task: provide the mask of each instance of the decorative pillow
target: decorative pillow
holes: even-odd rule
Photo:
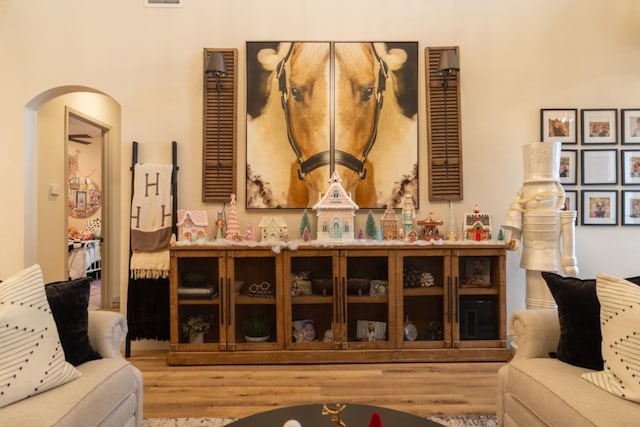
[[[600,305],[596,292],[596,279],[583,280],[575,277],[565,277],[549,272],[542,272],[542,276],[546,282],[557,304],[560,327],[560,337],[557,352],[550,355],[566,363],[595,370],[603,370],[603,363],[601,350],[600,311]],[[626,279],[640,285],[640,276]]]
[[[0,387],[0,407],[51,389],[79,377],[82,374],[64,359],[64,352],[60,343],[55,323],[46,298],[40,265],[34,265],[14,275],[0,284],[0,376],[2,380]]]
[[[45,285],[46,296],[54,318],[66,360],[73,365],[77,366],[88,361],[102,358],[91,346],[88,335],[88,309],[90,294],[90,285],[91,281],[88,277],[64,282],[55,282]]]
[[[638,375],[638,362],[640,358],[640,287],[626,280],[605,274],[598,274],[596,278],[597,295],[601,305],[602,354],[604,361],[604,371],[583,374],[582,377],[599,387],[617,396],[636,402],[640,402],[640,375]]]

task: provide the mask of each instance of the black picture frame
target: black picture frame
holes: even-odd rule
[[[577,144],[577,108],[549,108],[540,110],[540,140],[544,142],[553,141],[558,141],[564,144]]]
[[[584,226],[596,225],[607,226],[614,226],[618,224],[618,204],[617,200],[618,190],[603,190],[582,190],[581,217],[581,224]]]
[[[618,182],[618,157],[616,149],[583,149],[581,152],[581,181],[582,185],[616,185]]]
[[[640,144],[640,108],[626,108],[621,110],[621,122],[622,144],[629,145]]]
[[[578,192],[577,190],[565,190],[565,200],[560,210],[567,211],[578,211],[578,202],[577,198]]]
[[[622,225],[629,226],[640,226],[640,191],[632,190],[623,190],[622,193],[621,205],[622,219]]]
[[[640,149],[636,150],[621,150],[620,160],[621,164],[622,185],[640,185]]]
[[[617,109],[612,108],[608,109],[581,109],[581,119],[582,145],[597,144],[617,144]]]
[[[578,151],[574,149],[567,150],[561,150],[560,159],[560,169],[559,171],[560,183],[564,185],[573,185],[577,184],[577,175]]]

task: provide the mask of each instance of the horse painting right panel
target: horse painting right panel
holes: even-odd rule
[[[417,42],[384,43],[356,42],[248,42],[247,48],[247,208],[304,208],[313,206],[327,187],[332,170],[337,170],[344,186],[361,209],[383,208],[389,205],[400,208],[403,195],[410,194],[418,203],[417,84]]]

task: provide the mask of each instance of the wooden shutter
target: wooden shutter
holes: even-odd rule
[[[463,200],[462,152],[461,137],[460,92],[459,73],[450,76],[448,87],[445,92],[443,83],[445,78],[437,74],[440,56],[443,50],[454,50],[460,59],[459,49],[455,47],[426,47],[425,52],[425,63],[427,110],[428,151],[429,181],[429,201]]]
[[[203,76],[203,149],[202,202],[209,203],[229,202],[230,194],[236,193],[236,177],[237,103],[237,49],[204,49]],[[226,76],[220,76],[221,87],[219,105],[215,77],[204,74],[204,68],[209,56],[213,52],[223,52],[227,71]],[[218,127],[218,112],[220,122]]]

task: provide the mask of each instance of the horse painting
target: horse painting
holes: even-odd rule
[[[417,202],[417,89],[414,85],[417,73],[417,45],[413,43],[399,43],[393,49],[384,43],[344,43],[294,42],[290,43],[248,43],[247,136],[247,208],[304,208],[314,205],[327,187],[331,171],[337,170],[343,181],[344,187],[361,208],[380,208],[389,205],[397,207],[405,194],[410,194]],[[399,101],[399,94],[404,99],[403,106]]]

